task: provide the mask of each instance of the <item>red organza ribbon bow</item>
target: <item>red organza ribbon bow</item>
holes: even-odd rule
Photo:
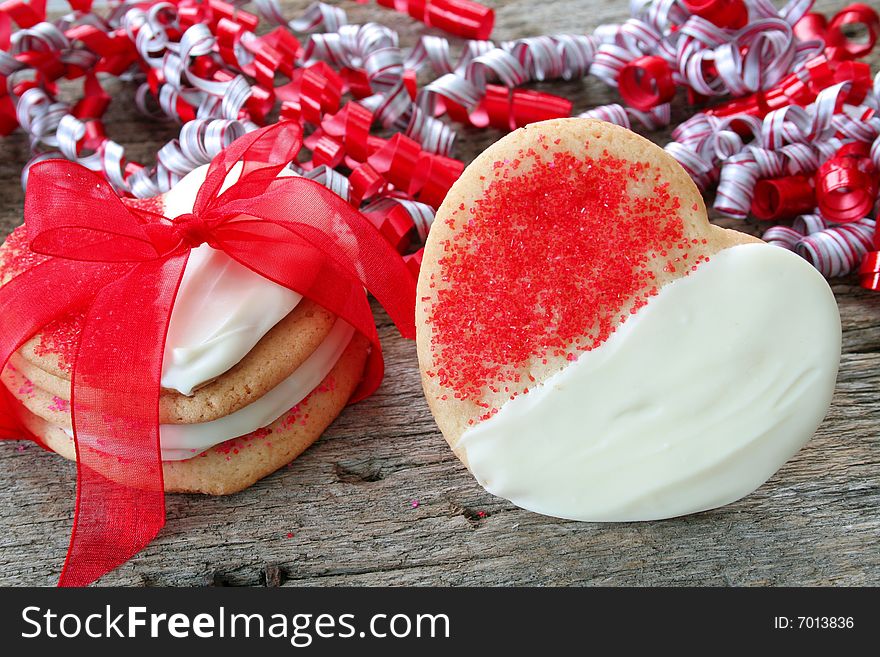
[[[72,311],[86,311],[72,374],[72,415],[78,463],[77,499],[72,537],[60,585],[86,585],[129,559],[155,537],[165,521],[158,410],[162,359],[169,318],[190,250],[205,242],[268,279],[306,296],[339,316],[372,341],[372,351],[355,400],[370,394],[382,380],[383,368],[380,346],[365,287],[379,300],[405,337],[414,337],[414,281],[400,257],[360,213],[323,186],[301,177],[275,177],[299,152],[303,136],[298,125],[287,122],[249,133],[213,159],[190,214],[173,219],[125,205],[101,177],[79,165],[57,159],[36,164],[31,170],[25,203],[25,222],[34,251],[51,257],[13,278],[0,291],[0,364],[46,325]],[[16,419],[15,401],[6,394],[0,412],[0,437],[31,437]],[[240,162],[242,169],[238,181],[221,193],[226,175]]]

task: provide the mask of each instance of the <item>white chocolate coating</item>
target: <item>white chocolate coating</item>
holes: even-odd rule
[[[474,475],[489,492],[508,499],[520,507],[551,516],[588,521],[634,521],[667,518],[723,506],[753,492],[810,439],[827,412],[834,389],[841,348],[840,320],[835,300],[825,280],[807,262],[787,250],[763,244],[743,244],[719,252],[690,275],[668,284],[605,342],[535,388],[505,404],[496,415],[465,431],[457,446]]]
[[[289,376],[257,400],[233,413],[208,422],[192,424],[176,424],[160,425],[160,442],[163,460],[181,460],[190,458],[203,451],[226,440],[247,434],[270,424],[302,400],[319,385],[336,364],[354,335],[354,328],[338,318],[331,331],[312,354]]]
[[[319,385],[336,364],[354,335],[354,328],[338,318],[331,331],[318,347],[293,373],[257,400],[230,414],[212,421],[193,424],[163,424],[159,426],[162,461],[187,460],[224,441],[247,434],[270,424],[300,402]],[[66,430],[71,437],[73,432]]]
[[[240,361],[272,327],[293,310],[302,298],[299,294],[264,278],[208,245],[201,245],[191,251],[171,316],[163,361],[162,386],[190,396],[196,387],[221,375]],[[196,194],[207,173],[207,165],[193,171],[176,184],[164,197],[164,212],[170,219],[192,210]],[[241,166],[230,171],[223,189],[239,178]]]

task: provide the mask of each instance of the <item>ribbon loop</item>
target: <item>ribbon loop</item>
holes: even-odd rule
[[[36,192],[26,194],[24,209],[25,224],[31,241],[31,249],[38,253],[74,260],[93,262],[135,262],[155,259],[160,253],[147,226],[162,216],[144,211],[135,211],[124,204],[104,178],[80,165],[66,160],[46,160],[36,163],[30,170],[29,176]]]

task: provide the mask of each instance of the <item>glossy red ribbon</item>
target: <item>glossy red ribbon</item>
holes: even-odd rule
[[[25,203],[25,220],[33,251],[50,257],[0,287],[0,313],[5,319],[0,341],[0,364],[50,322],[77,308],[87,313],[73,369],[71,402],[78,475],[76,511],[68,557],[60,579],[60,585],[86,585],[131,558],[154,538],[165,522],[158,410],[162,358],[169,318],[190,250],[205,242],[268,279],[296,291],[329,309],[372,341],[365,377],[352,399],[364,398],[379,385],[383,372],[381,349],[364,287],[380,301],[405,337],[414,338],[414,280],[405,263],[362,214],[320,184],[300,177],[275,177],[300,150],[302,133],[298,125],[285,121],[243,136],[213,160],[190,213],[173,220],[124,204],[100,176],[77,164],[57,159],[39,163],[32,168]],[[14,403],[6,394],[0,401],[0,429],[4,438],[33,437],[17,426]],[[239,180],[223,193],[219,193],[228,172],[240,161],[244,165]]]
[[[490,37],[494,24],[494,10],[471,0],[377,0],[379,5],[407,13],[412,17],[428,25],[468,39],[486,40]]]
[[[624,101],[633,108],[642,111],[648,111],[660,104],[668,102],[674,97],[676,89],[669,64],[659,56],[643,56],[626,64],[621,71],[618,79],[619,91]]]
[[[875,291],[880,291],[880,251],[870,251],[865,255],[858,272],[860,280],[860,284],[863,288]]]
[[[868,145],[860,142],[851,142],[840,148],[837,153],[822,164],[816,174],[816,199],[822,216],[835,223],[846,223],[856,221],[870,214],[878,193],[877,173],[868,155]]]
[[[748,10],[743,0],[682,0],[685,7],[693,14],[701,17],[721,28],[740,29],[748,23]]]
[[[816,206],[815,194],[810,177],[802,175],[793,175],[780,178],[759,180],[756,184],[750,212],[759,220],[771,220],[775,221],[792,218],[798,215],[807,213]]]

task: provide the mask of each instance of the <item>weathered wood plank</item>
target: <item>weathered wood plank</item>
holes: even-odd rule
[[[386,381],[375,396],[345,411],[319,442],[292,465],[234,497],[171,496],[168,500],[168,524],[158,539],[133,560],[102,580],[102,584],[171,585],[282,583],[288,585],[525,585],[681,585],[880,584],[880,553],[875,546],[880,526],[880,403],[876,398],[880,385],[880,296],[861,290],[850,280],[834,282],[844,326],[844,356],[832,411],[812,442],[755,494],[727,508],[664,522],[604,525],[556,520],[523,511],[482,491],[446,447],[433,422],[421,394],[413,345],[396,337],[384,312],[377,313],[388,366]],[[3,443],[0,454],[0,585],[53,584],[61,567],[72,520],[75,467],[30,445]],[[592,29],[597,23],[625,18],[628,4],[585,0],[545,2],[498,1],[498,39],[542,33]],[[107,118],[108,130],[144,159],[176,131],[136,117],[126,102],[133,90],[123,88]],[[22,196],[17,176],[28,155],[24,136],[15,133],[0,144],[0,225],[4,233],[20,222]],[[537,85],[573,98],[577,112],[615,99],[615,95],[593,79],[583,82]],[[379,20],[399,30],[405,45],[424,29],[392,11],[345,2],[351,21]],[[468,160],[501,134],[464,130],[457,154]],[[290,17],[309,2],[285,2]],[[837,6],[827,0],[816,4],[824,11]]]

